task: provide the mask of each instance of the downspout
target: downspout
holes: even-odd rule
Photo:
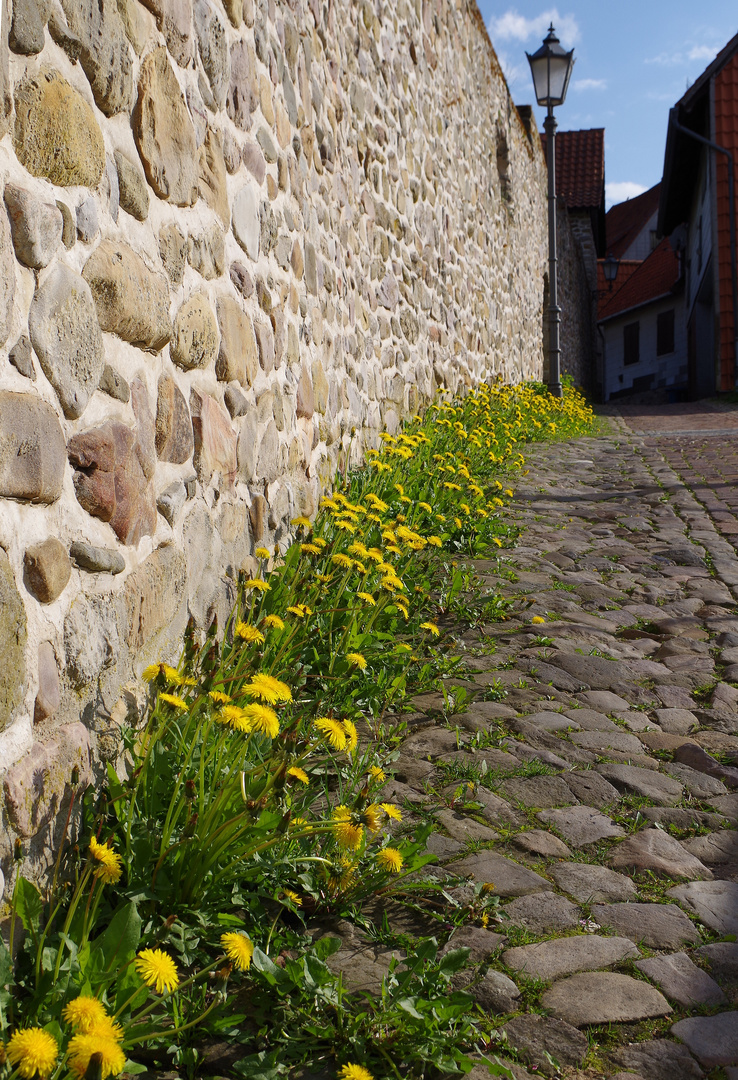
[[[728,169],[729,224],[730,234],[730,248],[732,287],[732,291],[734,355],[734,385],[738,390],[738,278],[736,248],[736,218],[734,188],[734,163],[732,153],[725,148],[682,125],[676,118],[674,109],[671,114],[670,121],[676,130],[696,140],[709,148],[726,156]],[[717,205],[714,212],[717,214]]]

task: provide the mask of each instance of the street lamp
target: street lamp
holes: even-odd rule
[[[602,262],[604,277],[608,284],[608,291],[611,291],[613,284],[616,279],[619,267],[619,261],[611,251]]]
[[[558,304],[557,271],[555,160],[555,135],[557,127],[553,112],[554,107],[564,103],[574,62],[573,51],[567,52],[562,48],[551,23],[548,34],[540,48],[532,55],[526,53],[530,65],[536,98],[539,105],[548,108],[544,126],[547,138],[548,199],[549,255],[549,359],[548,388],[553,397],[562,397],[562,388],[560,374],[560,322],[561,310]]]

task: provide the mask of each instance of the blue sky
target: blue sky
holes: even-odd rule
[[[576,61],[566,103],[556,111],[560,130],[605,127],[607,205],[646,190],[661,179],[668,111],[738,29],[738,6],[735,0],[599,0],[575,0],[555,6],[521,0],[514,4],[477,0],[516,103],[534,103],[533,89],[525,53],[536,51],[552,20],[564,47],[574,48]],[[538,123],[542,129],[543,111],[537,108]]]

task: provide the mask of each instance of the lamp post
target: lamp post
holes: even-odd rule
[[[560,365],[560,324],[561,310],[558,304],[557,269],[555,160],[555,135],[557,127],[553,108],[564,103],[574,62],[573,51],[567,52],[562,48],[551,23],[548,34],[540,48],[533,55],[526,53],[530,65],[536,98],[539,105],[548,108],[544,126],[547,138],[549,259],[549,356],[548,389],[553,397],[562,397]]]

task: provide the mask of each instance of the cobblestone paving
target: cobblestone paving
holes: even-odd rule
[[[738,426],[719,415],[694,412],[670,419],[655,436],[616,417],[604,436],[529,450],[528,473],[517,486],[515,513],[524,528],[516,547],[474,567],[486,586],[513,601],[512,618],[463,635],[473,676],[465,686],[475,699],[467,710],[444,721],[439,696],[421,699],[386,793],[435,818],[438,828],[428,847],[440,857],[435,871],[455,904],[468,901],[474,882],[494,882],[502,917],[499,924],[456,930],[450,945],[468,945],[479,967],[470,988],[483,1008],[496,1015],[503,1040],[492,1048],[509,1061],[516,1080],[538,1075],[627,1080],[737,1079],[738,1075],[738,682],[737,531]],[[348,933],[336,962],[358,984],[370,989],[386,969],[390,956]],[[392,929],[418,934],[437,929],[395,904],[385,910]],[[707,428],[706,417],[726,435],[677,435]]]

